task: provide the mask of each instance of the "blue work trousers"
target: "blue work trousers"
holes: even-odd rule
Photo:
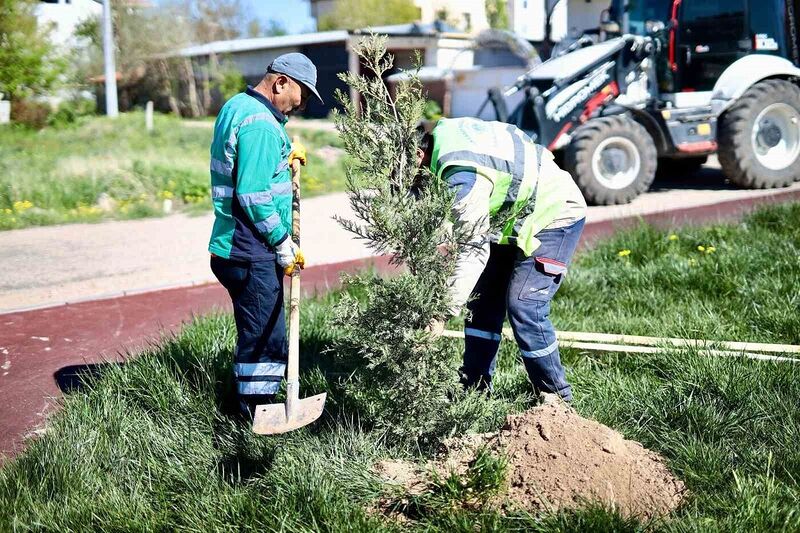
[[[516,246],[492,244],[488,262],[473,292],[473,299],[467,304],[471,315],[465,326],[465,351],[462,372],[465,386],[491,390],[491,380],[495,369],[503,324],[507,314],[529,378],[537,391],[557,394],[567,401],[572,401],[572,392],[560,359],[555,329],[549,317],[551,301],[563,281],[582,232],[585,220],[583,219],[567,227],[541,231],[536,236],[542,244],[530,257],[526,257]]]
[[[272,397],[278,392],[286,367],[288,349],[284,308],[283,271],[274,259],[265,261],[245,262],[226,259],[214,256],[211,260],[211,269],[219,281],[227,290],[231,298],[237,331],[237,341],[234,357],[234,375],[242,413],[252,417],[254,407],[272,401]]]

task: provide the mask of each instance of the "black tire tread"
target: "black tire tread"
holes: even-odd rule
[[[654,179],[658,160],[655,144],[644,126],[624,115],[616,115],[593,119],[578,128],[573,135],[570,145],[565,151],[565,163],[589,205],[608,205],[628,203],[635,198],[649,189]],[[591,164],[593,148],[604,138],[614,135],[632,137],[635,143],[642,149],[640,155],[645,177],[636,181],[625,189],[613,190],[605,188],[594,179]]]
[[[779,79],[772,79],[757,83],[748,89],[721,118],[718,137],[718,158],[724,173],[732,183],[744,188],[761,189],[787,186],[800,178],[800,173],[791,174],[785,173],[781,176],[774,175],[774,171],[765,172],[755,158],[750,141],[752,127],[750,123],[756,110],[764,106],[764,102],[781,101],[785,102],[795,97],[800,102],[800,88],[788,81]]]

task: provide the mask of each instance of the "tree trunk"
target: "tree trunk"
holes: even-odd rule
[[[178,117],[181,117],[181,113],[177,98],[175,97],[170,80],[169,70],[165,59],[158,62],[161,77],[162,89],[168,97],[169,105],[172,113]]]
[[[186,58],[183,63],[188,90],[188,94],[191,112],[193,117],[201,117],[204,113],[199,101],[196,81],[192,64],[191,59]]]
[[[202,71],[202,84],[203,106],[205,114],[209,113],[212,106],[211,83],[211,77],[209,73],[210,66],[208,63]]]

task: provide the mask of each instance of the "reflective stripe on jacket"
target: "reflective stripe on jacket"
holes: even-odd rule
[[[291,207],[292,191],[288,157],[292,146],[284,127],[286,119],[264,96],[249,87],[246,92],[234,96],[223,106],[216,120],[210,154],[211,193],[215,216],[215,220],[208,250],[219,257],[244,261],[257,261],[274,259],[273,249],[289,236],[291,229]]]
[[[489,179],[493,185],[489,209],[492,226],[502,224],[502,232],[496,240],[501,244],[515,244],[528,256],[540,245],[535,235],[555,220],[564,207],[568,190],[575,187],[570,175],[553,164],[553,155],[543,147],[532,142],[528,136],[513,125],[470,118],[452,119],[441,119],[433,131],[434,143],[431,172],[441,178],[447,169],[455,166],[475,168],[476,172]]]

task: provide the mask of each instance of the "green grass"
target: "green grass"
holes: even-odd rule
[[[145,132],[143,112],[125,113],[114,121],[103,117],[81,117],[74,125],[37,131],[11,126],[0,127],[0,231],[29,226],[145,217],[162,215],[164,200],[172,200],[174,210],[184,210],[192,214],[211,211],[208,176],[209,147],[213,131],[209,125],[191,123],[165,115],[156,115],[154,132]],[[299,133],[309,152],[309,162],[302,175],[303,195],[307,197],[344,190],[344,158],[326,161],[316,153],[320,148],[341,145],[335,133],[293,129],[289,133]],[[101,209],[98,200],[104,193],[112,199],[111,209]]]
[[[501,463],[486,456],[463,481],[443,479],[436,490],[409,503],[416,522],[405,524],[382,520],[372,509],[384,490],[368,469],[376,458],[418,455],[414,450],[400,449],[361,423],[343,401],[336,382],[355,370],[325,351],[335,333],[326,322],[337,293],[303,303],[303,395],[326,391],[331,395],[325,417],[319,425],[279,437],[255,437],[234,414],[230,369],[235,332],[230,316],[210,316],[187,327],[182,333],[121,366],[111,365],[84,391],[70,394],[42,437],[32,441],[26,452],[0,470],[0,531],[170,530],[363,531],[642,531],[800,531],[800,365],[706,357],[685,349],[657,355],[590,354],[563,349],[579,412],[607,424],[665,455],[672,469],[688,484],[689,501],[668,520],[643,525],[598,507],[540,516],[461,505],[464,486],[493,492],[504,477]],[[800,204],[764,209],[741,224],[675,231],[678,240],[669,240],[670,233],[643,227],[621,235],[580,256],[552,309],[559,328],[800,344],[797,286],[800,281]],[[495,400],[507,411],[521,409],[530,404],[529,388],[511,342],[501,348]],[[713,254],[697,251],[698,245],[715,247]],[[459,356],[458,343],[452,345],[454,360]]]

